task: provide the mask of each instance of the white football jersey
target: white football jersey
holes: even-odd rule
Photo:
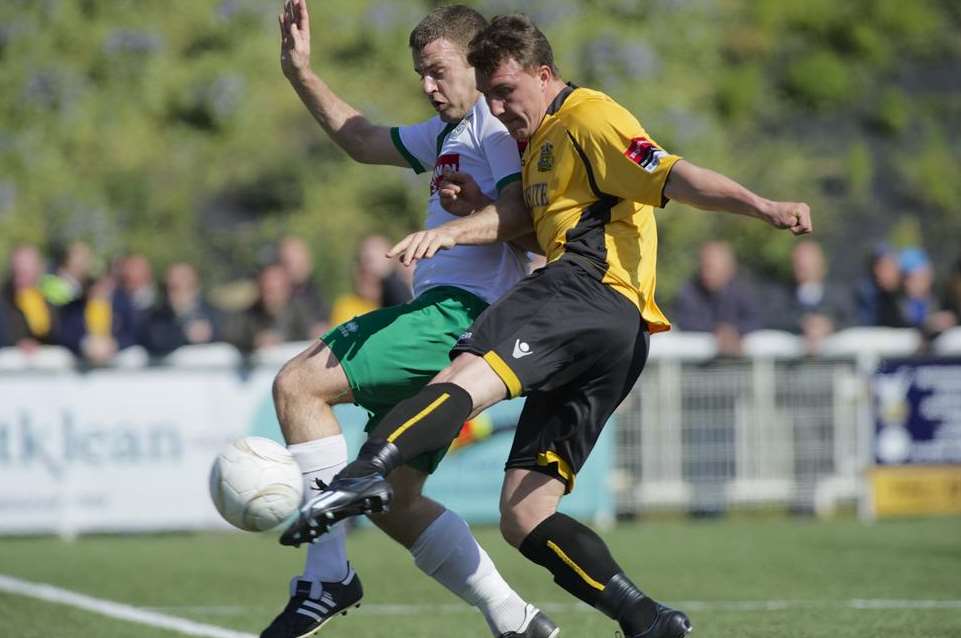
[[[437,184],[446,172],[464,172],[472,176],[486,197],[495,200],[501,188],[507,184],[521,179],[519,150],[516,142],[501,123],[490,112],[485,100],[482,96],[463,120],[456,124],[445,123],[438,116],[421,123],[391,129],[391,135],[395,145],[417,173],[433,170],[425,228],[430,229],[457,218],[441,207]],[[525,253],[504,242],[494,244],[470,246],[459,245],[450,250],[441,250],[433,258],[417,261],[414,277],[414,295],[419,295],[429,288],[448,285],[467,290],[491,304],[528,273],[528,259]]]

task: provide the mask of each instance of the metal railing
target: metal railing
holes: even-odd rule
[[[657,509],[679,509],[711,515],[738,506],[782,505],[798,511],[824,513],[842,502],[858,499],[865,457],[864,420],[868,399],[867,378],[853,361],[772,360],[764,358],[694,363],[662,358],[651,362],[630,396],[619,409],[616,483],[619,512],[636,513]]]

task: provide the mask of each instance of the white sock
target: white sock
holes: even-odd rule
[[[487,553],[477,542],[465,521],[453,511],[445,510],[418,538],[410,550],[418,567],[463,600],[481,611],[495,636],[520,629],[525,621],[525,603],[502,578]]]
[[[319,479],[328,485],[333,478],[347,463],[347,446],[343,435],[336,435],[302,443],[288,445],[288,448],[300,466],[304,480],[304,503],[317,495],[315,479]],[[349,571],[346,552],[346,533],[343,525],[335,525],[330,531],[308,546],[303,576],[307,580],[315,580],[325,582],[341,581]]]

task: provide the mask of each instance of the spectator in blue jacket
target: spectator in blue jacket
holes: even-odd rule
[[[926,343],[954,324],[954,315],[949,311],[942,310],[934,290],[934,272],[932,264],[924,251],[918,248],[907,248],[900,253],[900,263],[903,274],[903,285],[902,312],[907,324],[920,330]]]
[[[871,256],[868,275],[858,283],[855,293],[856,321],[859,326],[904,327],[909,326],[902,309],[902,273],[898,254],[886,244],[877,245]]]

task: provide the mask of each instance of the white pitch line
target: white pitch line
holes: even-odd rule
[[[961,601],[957,600],[909,600],[889,599],[856,599],[849,602],[850,607],[857,609],[961,609]]]
[[[36,598],[50,602],[72,606],[115,618],[141,624],[167,629],[191,636],[199,636],[209,638],[257,638],[252,634],[244,633],[192,621],[174,616],[141,609],[131,606],[88,596],[46,584],[32,582],[6,576],[0,574],[0,591]]]
[[[754,612],[775,611],[795,609],[842,608],[861,610],[887,610],[910,609],[917,610],[940,609],[961,609],[961,600],[905,600],[883,599],[852,599],[839,601],[815,600],[764,600],[742,601],[671,601],[671,605],[689,611],[721,611]],[[474,609],[464,604],[446,604],[364,603],[358,613],[375,616],[410,616],[426,614],[441,615],[474,614]],[[187,606],[150,608],[159,611],[229,615],[249,613],[251,606]],[[545,602],[538,605],[546,612],[566,613],[571,612],[590,612],[594,609],[582,603]]]

